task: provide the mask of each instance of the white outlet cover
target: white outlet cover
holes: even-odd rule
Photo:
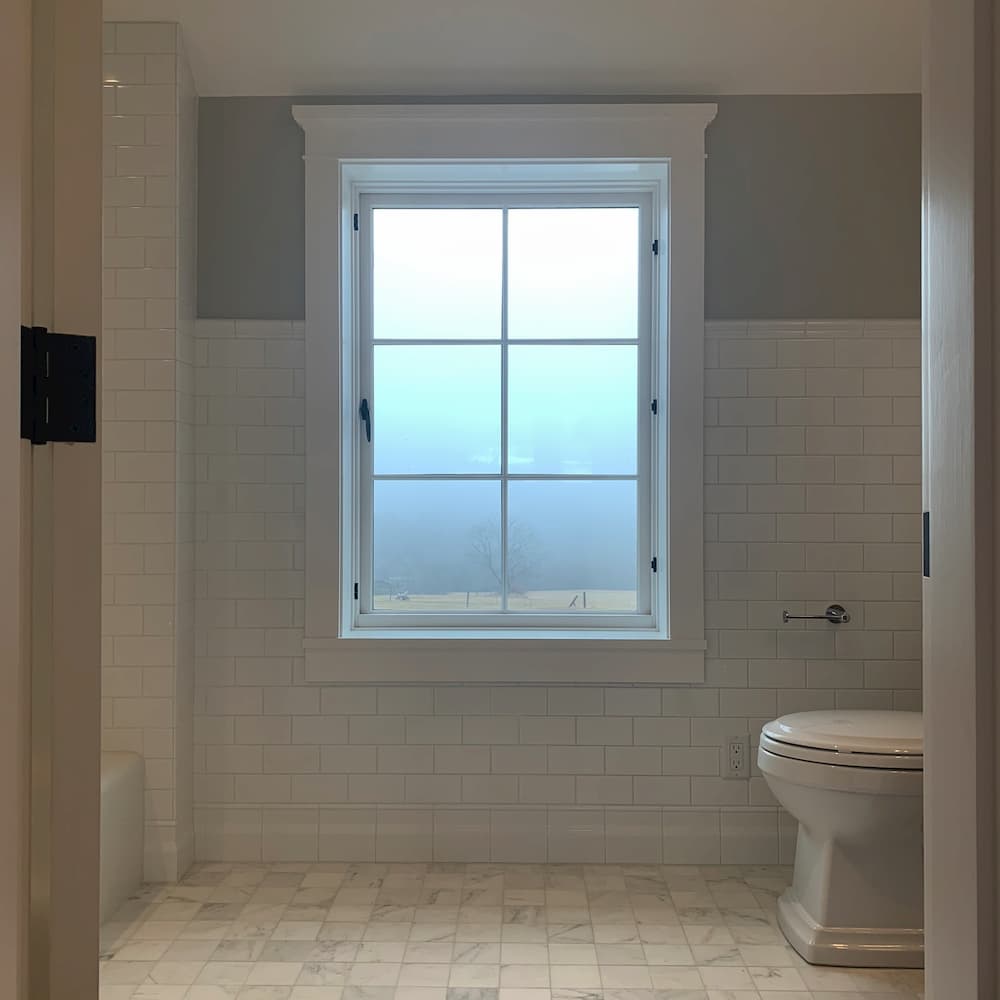
[[[749,735],[744,735],[727,739],[722,748],[723,755],[722,764],[722,773],[724,778],[743,779],[749,778]]]

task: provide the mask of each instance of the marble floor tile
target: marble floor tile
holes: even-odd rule
[[[732,866],[425,864],[218,864],[197,864],[178,885],[144,887],[101,929],[100,1000],[920,1000],[924,986],[921,971],[809,967],[786,943],[776,922],[775,905],[792,872],[783,866]]]

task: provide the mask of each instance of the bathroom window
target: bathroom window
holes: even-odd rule
[[[351,625],[356,628],[435,630],[656,630],[665,598],[658,569],[666,559],[658,527],[657,452],[668,408],[659,406],[661,355],[653,320],[658,290],[659,236],[653,222],[650,192],[609,189],[604,192],[514,190],[506,193],[361,195],[357,235],[359,290],[355,388],[354,574]]]
[[[652,121],[677,125],[672,149],[625,158],[572,154],[573,146],[618,109],[423,109],[295,108],[307,138],[307,296],[306,675],[312,681],[695,681],[703,678],[702,533],[702,166],[706,106],[630,110],[623,119],[637,138]],[[511,156],[483,156],[477,147],[487,135]]]

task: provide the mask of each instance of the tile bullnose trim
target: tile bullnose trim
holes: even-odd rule
[[[783,820],[778,807],[700,807],[614,806],[571,804],[556,806],[480,803],[439,805],[404,804],[394,805],[203,805],[196,808],[196,857],[199,862],[266,861],[354,861],[579,863],[720,864],[733,857],[743,864],[769,864],[788,854],[778,842]]]

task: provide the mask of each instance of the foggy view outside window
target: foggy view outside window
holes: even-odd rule
[[[639,499],[637,442],[639,209],[635,208],[433,208],[378,208],[373,211],[372,412],[373,610],[384,611],[598,613],[635,611],[637,603],[637,514]]]

